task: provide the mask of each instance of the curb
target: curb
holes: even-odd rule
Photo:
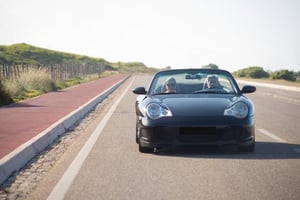
[[[97,104],[101,102],[109,95],[113,92],[131,76],[127,76],[122,80],[118,82],[95,97],[66,116],[59,120],[37,135],[27,142],[23,144],[0,160],[0,185],[6,181],[13,173],[17,171],[23,167],[34,157],[55,141],[56,138],[64,133],[77,122],[89,113]]]

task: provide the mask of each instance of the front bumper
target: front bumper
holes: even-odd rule
[[[204,146],[209,145],[215,145],[219,146],[226,145],[232,145],[245,146],[253,144],[255,141],[255,133],[254,126],[235,126],[213,126],[191,127],[171,127],[166,126],[148,127],[139,127],[139,141],[141,146],[144,147],[157,148],[167,146],[175,146],[198,145]]]

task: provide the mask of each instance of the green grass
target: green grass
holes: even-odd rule
[[[70,87],[80,84],[116,74],[119,72],[113,71],[106,71],[100,75],[96,74],[88,75],[84,77],[76,77],[63,81],[54,82],[54,81],[50,79],[49,73],[45,70],[29,69],[27,72],[23,73],[16,79],[0,80],[0,106],[7,105],[16,102],[35,97],[48,92],[59,90]]]
[[[55,83],[50,79],[49,75],[46,70],[42,70],[30,69],[26,72],[21,74],[18,78],[14,79],[9,79],[2,81],[2,89],[5,94],[13,101],[11,102],[18,102],[18,101],[30,98],[41,95],[41,94],[56,90],[57,89]],[[0,105],[3,105],[2,101],[0,101]]]

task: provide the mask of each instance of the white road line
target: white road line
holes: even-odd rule
[[[278,142],[283,143],[288,143],[287,141],[279,137],[264,129],[258,129],[258,131],[269,137]],[[300,154],[300,149],[293,149],[296,153]]]
[[[287,141],[279,137],[264,129],[258,129],[258,131],[259,131],[265,135],[269,137],[278,142],[283,143],[287,143]]]
[[[50,194],[47,199],[50,200],[59,200],[63,199],[65,195],[75,178],[82,166],[86,159],[96,142],[110,118],[116,109],[118,105],[125,95],[130,88],[134,80],[134,78],[129,85],[113,105],[100,123],[94,131],[90,137],[71,164],[62,177],[56,185]]]

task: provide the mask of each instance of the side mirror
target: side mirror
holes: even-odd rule
[[[135,94],[143,95],[146,94],[147,91],[146,91],[144,87],[137,87],[135,88],[131,91]]]
[[[241,92],[244,93],[252,93],[256,91],[256,87],[254,86],[249,85],[245,85],[242,89]]]

